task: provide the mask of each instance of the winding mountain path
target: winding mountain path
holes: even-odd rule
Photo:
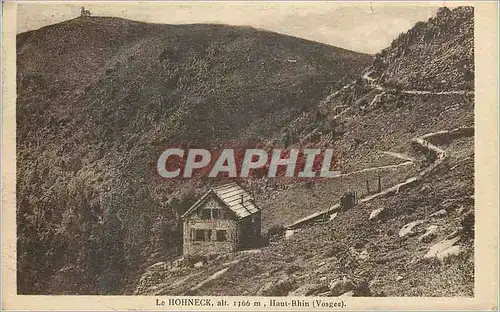
[[[397,90],[401,93],[407,94],[424,95],[451,95],[455,94],[466,95],[474,95],[475,91],[463,90],[440,91],[418,90]],[[370,77],[370,73],[371,75],[373,71],[369,71],[362,76],[362,79],[368,82],[369,85],[373,88],[382,91],[386,91],[391,89],[378,84],[377,84],[375,78]]]
[[[372,167],[359,170],[347,173],[342,174],[339,176],[343,177],[361,173],[366,172],[381,170],[386,169],[393,169],[398,168],[402,166],[414,165],[414,161],[407,161],[402,163],[390,165],[376,167]]]
[[[402,182],[396,184],[379,192],[360,199],[358,203],[366,202],[376,198],[385,196],[391,194],[397,194],[401,189],[410,187],[427,175],[443,162],[447,156],[446,151],[431,143],[428,140],[436,137],[443,136],[455,138],[458,137],[474,135],[474,127],[461,127],[451,130],[446,130],[429,133],[411,140],[411,143],[416,145],[425,150],[426,150],[435,155],[435,160],[431,164],[414,176],[409,178]],[[336,212],[340,209],[340,204],[334,204],[326,209],[312,214],[306,217],[300,219],[285,227],[289,232],[299,228],[304,225],[316,220],[320,218],[324,218]],[[365,170],[374,170],[381,167],[366,168]]]
[[[382,151],[382,153],[393,157],[408,161],[410,161],[414,162],[415,160],[415,159],[406,155],[400,153],[389,151]]]

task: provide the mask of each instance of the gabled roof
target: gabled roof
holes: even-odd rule
[[[203,203],[209,194],[214,194],[225,206],[236,214],[238,218],[244,218],[255,213],[259,212],[260,210],[254,203],[252,198],[244,189],[240,187],[236,182],[231,183],[216,187],[211,189],[207,192],[194,204],[183,214],[181,218],[183,219],[189,215],[199,207],[199,205]]]

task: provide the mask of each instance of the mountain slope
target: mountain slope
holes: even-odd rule
[[[17,35],[17,153],[18,293],[23,294],[121,294],[124,285],[135,279],[135,273],[153,260],[178,255],[180,245],[179,216],[203,188],[195,180],[176,185],[158,178],[154,168],[158,156],[164,148],[184,144],[208,148],[235,142],[262,141],[277,135],[294,119],[304,112],[315,110],[321,98],[354,78],[371,60],[370,56],[305,40],[249,28],[218,25],[155,25],[114,18],[80,18]],[[182,196],[172,198],[180,189]]]
[[[348,191],[357,191],[360,196],[377,190],[380,175],[382,187],[393,185],[411,176],[417,170],[423,155],[416,154],[408,143],[412,138],[432,132],[474,125],[474,95],[470,91],[474,84],[473,18],[473,9],[469,7],[459,7],[452,10],[443,8],[427,22],[419,22],[411,29],[394,40],[391,45],[375,56],[372,65],[365,69],[359,77],[321,100],[317,111],[303,113],[286,128],[292,129],[293,137],[298,138],[295,146],[304,146],[310,143],[334,146],[342,173],[351,173],[405,162],[385,152],[399,153],[417,159],[413,165],[367,171],[312,185],[304,184],[286,189],[272,189],[257,195],[258,202],[263,209],[263,225],[266,230],[273,226],[286,225],[319,211],[324,210]],[[435,71],[447,79],[447,86],[437,84],[434,75]],[[471,69],[472,80],[464,80],[460,73],[463,68]],[[274,143],[279,144],[280,137],[275,137]],[[419,93],[425,89],[428,93]],[[418,80],[413,74],[418,73]]]
[[[353,290],[355,296],[384,296],[395,297],[408,296],[439,297],[472,296],[474,289],[474,259],[473,218],[471,212],[474,208],[473,185],[473,138],[467,136],[433,142],[450,154],[446,163],[413,187],[403,189],[395,195],[377,198],[360,204],[350,210],[339,212],[335,219],[304,226],[289,238],[272,240],[270,245],[252,253],[238,253],[220,256],[202,267],[183,266],[163,270],[159,264],[145,272],[137,286],[138,295],[173,295],[188,294],[211,295],[269,295],[273,296],[304,295],[338,296],[345,292]],[[441,260],[436,257],[425,257],[436,244],[453,239],[459,252],[448,255]],[[200,287],[195,287],[213,274],[225,270],[223,274]],[[345,278],[352,285],[341,289],[332,286]],[[404,236],[400,236],[401,231],[411,223],[418,224]],[[383,211],[375,218],[369,218],[377,209]]]
[[[423,31],[421,22],[407,32],[430,38],[422,60],[420,46],[397,38],[386,51],[398,47],[407,52],[387,59],[386,67],[378,71],[378,59],[353,81],[322,99],[316,112],[305,112],[288,126],[296,140],[295,146],[317,143],[335,146],[342,171],[351,175],[320,183],[298,183],[284,187],[265,187],[255,196],[262,209],[263,227],[270,228],[269,245],[257,250],[222,255],[205,265],[201,262],[196,265],[186,263],[169,268],[168,263],[160,263],[145,271],[135,288],[135,294],[175,295],[186,294],[209,295],[336,296],[462,296],[473,297],[474,290],[474,92],[453,92],[468,90],[473,86],[456,72],[455,59],[448,57],[449,49],[441,49],[456,44],[453,49],[462,53],[464,68],[474,69],[473,48],[468,44],[474,41],[473,31],[463,31],[473,25],[472,8],[465,7],[452,10],[442,8],[437,19],[445,18],[452,26],[458,20],[457,28],[442,26],[438,37],[432,36],[434,27],[429,27],[429,33]],[[334,211],[302,223],[302,227],[289,228],[288,235],[270,235],[291,222],[324,211],[339,201],[344,192],[356,190],[362,202],[347,211]],[[434,90],[430,85],[435,81],[424,75],[415,80],[412,75],[413,68],[421,67],[427,71],[435,63],[443,64],[448,81]],[[394,170],[380,167],[403,163],[410,159],[411,164]],[[382,176],[382,187],[390,192],[376,190],[378,175]],[[387,79],[394,75],[394,83],[381,77],[385,74]]]

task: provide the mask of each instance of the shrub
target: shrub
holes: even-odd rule
[[[268,231],[268,237],[270,238],[274,236],[283,236],[285,232],[285,228],[281,225],[273,225]]]

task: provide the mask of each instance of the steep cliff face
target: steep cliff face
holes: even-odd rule
[[[432,17],[426,22],[420,22],[407,32],[402,34],[392,42],[390,46],[376,54],[373,64],[374,75],[378,83],[403,89],[448,91],[453,90],[474,90],[474,7],[459,7],[452,10],[445,8],[440,8],[436,17]]]

